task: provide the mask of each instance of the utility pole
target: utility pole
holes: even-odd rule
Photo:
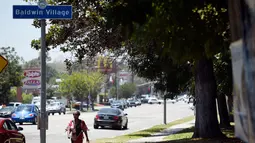
[[[39,119],[40,127],[40,143],[46,143],[46,123],[48,116],[47,118],[46,107],[46,43],[45,39],[46,27],[46,20],[44,19],[42,19],[40,20],[41,24],[41,104],[40,102],[41,107],[40,120]]]
[[[164,95],[164,110],[163,108],[164,112],[164,124],[167,124],[166,113],[167,115],[166,111],[167,107],[166,106],[166,95]]]

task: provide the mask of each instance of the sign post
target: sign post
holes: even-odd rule
[[[34,5],[14,5],[13,8],[13,18],[16,19],[40,19],[41,29],[41,109],[39,122],[40,130],[40,143],[46,143],[46,134],[47,124],[48,118],[46,110],[46,42],[45,38],[46,32],[46,19],[72,19],[72,6],[68,5],[54,6],[48,6],[46,2],[46,0],[41,0],[38,2],[38,6]]]

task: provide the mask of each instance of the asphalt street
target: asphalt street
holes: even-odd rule
[[[163,122],[163,105],[154,104],[156,105],[142,104],[141,106],[125,109],[124,112],[128,114],[128,119],[129,121],[127,130],[123,130],[101,129],[93,129],[93,122],[96,112],[84,113],[81,114],[80,118],[84,120],[89,128],[89,132],[88,132],[90,140],[96,140],[94,139],[113,137],[122,135],[130,133],[144,129],[149,128],[155,125],[162,124]],[[57,115],[52,116],[51,114],[49,117],[49,128],[47,131],[47,143],[70,143],[65,132],[66,125],[73,119],[72,114],[61,115]],[[170,103],[167,104],[167,121],[170,122],[182,118],[189,116],[194,114],[192,110],[190,109],[188,104],[182,102],[178,102],[174,104]],[[40,132],[41,131],[37,130],[37,125],[25,124],[21,126],[25,129],[21,132],[26,136],[26,143],[40,143]]]

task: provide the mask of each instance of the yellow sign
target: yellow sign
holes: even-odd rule
[[[6,59],[2,56],[0,54],[0,72],[1,72],[7,67],[8,63],[7,59]]]
[[[98,71],[105,70],[113,69],[112,68],[112,62],[110,58],[108,57],[104,57],[100,56],[99,58],[98,56],[98,64],[97,62],[98,66],[97,64],[98,70]]]

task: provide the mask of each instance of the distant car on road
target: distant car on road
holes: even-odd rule
[[[9,106],[16,107],[22,104],[21,102],[8,102],[10,103],[5,106]]]
[[[111,108],[117,108],[123,110],[125,109],[124,104],[122,101],[116,100],[118,101],[113,101],[111,105]]]
[[[24,123],[30,123],[37,124],[37,118],[39,115],[39,110],[37,106],[33,104],[23,104],[19,106],[18,106],[15,111],[12,115],[11,119],[12,119],[13,122],[18,123],[21,125]]]
[[[163,101],[156,99],[158,98],[151,97],[153,98],[149,98],[148,103],[151,104],[161,104],[162,102]]]
[[[47,110],[48,115],[52,114],[53,116],[55,113],[59,113],[57,114],[61,115],[61,113],[66,114],[66,110],[65,105],[59,102],[54,102],[48,105],[46,110]]]
[[[11,118],[11,116],[15,111],[16,107],[11,106],[7,106],[0,109],[0,117],[5,118]]]
[[[129,128],[128,127],[128,118],[126,113],[125,113],[121,110],[117,108],[101,108],[97,113],[97,114],[94,119],[94,128],[97,129],[100,127],[102,128],[107,127],[115,128],[120,130],[124,128],[125,129]]]
[[[139,99],[135,101],[135,103],[138,107],[139,106],[141,105],[141,101]]]
[[[135,100],[131,99],[129,101],[128,99],[129,107],[136,107],[137,106],[135,102]]]
[[[175,99],[167,99],[168,104],[169,103],[173,103],[173,104],[177,102]]]
[[[19,132],[23,130],[23,128],[21,127],[17,127],[10,119],[4,118],[0,118],[0,139],[1,143],[24,143],[26,142],[25,137],[22,133]]]

